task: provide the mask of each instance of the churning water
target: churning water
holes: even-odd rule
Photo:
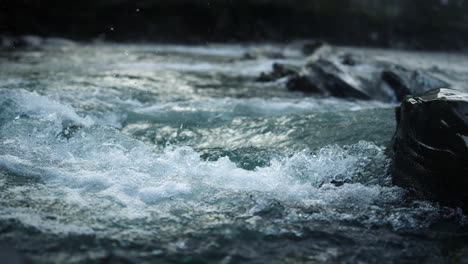
[[[70,46],[51,47],[19,52],[3,52],[0,59],[0,245],[13,247],[33,259],[59,263],[106,262],[128,263],[386,263],[443,262],[456,261],[467,255],[466,217],[459,210],[442,207],[426,201],[406,201],[404,190],[391,185],[385,148],[395,129],[393,103],[313,97],[287,92],[281,79],[274,83],[257,83],[252,80],[261,72],[269,70],[273,61],[301,65],[305,61],[294,47],[214,45],[201,47],[92,44]],[[368,50],[389,57],[424,65],[456,86],[465,81],[458,73],[468,69],[467,65],[453,66],[448,58],[445,72],[430,64],[441,61],[436,57]],[[242,54],[251,49],[265,49],[286,54],[282,59],[259,58],[252,60],[241,60]]]

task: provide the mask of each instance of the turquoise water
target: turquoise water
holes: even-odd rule
[[[294,46],[266,45],[228,45],[188,46],[164,45],[73,44],[16,52],[2,52],[0,60],[0,245],[11,247],[36,260],[59,263],[105,262],[168,263],[402,263],[458,261],[466,255],[466,218],[460,210],[442,207],[426,201],[407,201],[402,188],[392,187],[385,150],[395,129],[394,112],[395,103],[327,98],[287,92],[283,80],[270,83],[258,83],[253,80],[263,71],[268,71],[274,61],[301,66],[305,59]],[[448,68],[444,71],[430,64],[439,58],[397,52],[341,48],[347,51],[364,52],[427,67],[456,86],[464,82],[464,77],[453,78],[467,67],[461,58],[457,68]],[[284,59],[261,57],[254,60],[241,60],[245,52],[259,49],[284,53]]]

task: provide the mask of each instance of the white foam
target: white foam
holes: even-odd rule
[[[271,160],[269,164],[252,170],[243,169],[226,157],[213,161],[202,160],[201,154],[189,147],[169,146],[159,152],[147,145],[122,133],[114,128],[100,125],[86,117],[80,117],[72,107],[60,104],[45,97],[24,91],[9,93],[2,89],[0,105],[5,111],[0,115],[4,121],[0,126],[0,169],[21,181],[22,177],[37,179],[37,183],[8,189],[16,199],[42,199],[46,201],[59,201],[73,207],[90,212],[91,216],[85,216],[91,224],[69,223],[57,224],[57,220],[49,219],[33,209],[19,212],[14,207],[0,210],[0,219],[17,219],[27,226],[34,226],[45,232],[62,233],[72,232],[87,233],[104,228],[108,229],[108,221],[116,219],[152,219],[169,218],[179,222],[181,216],[172,212],[179,210],[196,210],[201,213],[215,212],[227,207],[234,210],[231,200],[234,196],[243,203],[253,202],[246,212],[235,212],[261,232],[276,234],[285,231],[257,226],[264,215],[279,209],[286,222],[305,221],[358,221],[366,226],[390,225],[395,229],[425,227],[436,220],[432,219],[425,221],[418,220],[418,214],[431,213],[438,211],[433,208],[418,211],[410,209],[402,213],[379,215],[385,204],[398,204],[403,196],[401,188],[390,186],[386,169],[387,159],[383,149],[371,143],[363,142],[347,147],[331,145],[316,151],[305,150]],[[317,103],[306,99],[293,101],[274,99],[270,102],[259,99],[241,100],[228,98],[208,100],[204,102],[175,103],[149,108],[139,108],[142,113],[161,113],[168,111],[220,111],[222,106],[238,115],[254,112],[267,115],[305,111]],[[68,139],[60,136],[65,120],[88,124],[76,130]],[[326,209],[316,213],[300,213],[301,208],[317,208]],[[270,201],[278,201],[283,204],[274,209],[276,203]],[[25,198],[18,194],[30,195]]]
[[[315,153],[305,151],[277,160],[272,160],[270,166],[248,170],[240,168],[226,157],[213,161],[205,161],[200,158],[200,154],[188,147],[168,147],[161,153],[157,153],[141,142],[131,138],[112,128],[103,126],[91,126],[94,122],[90,118],[78,116],[72,107],[60,104],[43,96],[21,90],[12,91],[1,89],[0,93],[4,95],[0,104],[7,108],[7,101],[13,102],[20,113],[29,115],[29,117],[11,117],[0,129],[0,166],[15,174],[39,178],[51,184],[58,185],[75,190],[82,195],[92,194],[97,197],[108,197],[127,206],[141,206],[148,203],[152,204],[175,197],[189,197],[196,199],[201,192],[215,194],[221,191],[238,192],[259,192],[282,200],[324,200],[327,196],[322,193],[318,196],[322,185],[333,181],[354,180],[360,173],[363,167],[374,161],[368,155],[379,154],[378,158],[379,162],[386,162],[383,150],[372,144],[363,142],[346,150],[337,146],[329,146]],[[214,99],[200,102],[190,102],[186,105],[174,103],[140,110],[142,112],[156,111],[161,113],[165,107],[175,111],[220,111],[223,107],[235,112],[258,112],[271,115],[289,112],[309,111],[317,102],[304,100],[285,102],[275,98],[270,102],[260,99],[253,99],[249,102],[232,99]],[[79,129],[68,140],[61,137],[63,120],[71,120],[88,126]],[[254,104],[255,110],[245,109]],[[369,196],[379,196],[374,192],[370,192]],[[367,180],[360,178],[361,184]],[[69,197],[76,197],[75,193]]]
[[[46,96],[42,96],[34,92],[30,92],[20,89],[0,89],[0,109],[6,108],[1,115],[8,112],[5,110],[10,110],[10,114],[20,115],[24,114],[38,117],[44,120],[57,120],[57,119],[73,121],[85,125],[90,126],[95,122],[89,117],[80,117],[71,106],[64,105],[52,100]]]
[[[67,142],[53,136],[46,130],[36,130],[37,137],[30,138],[25,134],[8,134],[16,129],[14,125],[23,126],[22,122],[16,121],[8,129],[0,128],[0,135],[10,141],[22,142],[24,146],[20,149],[14,144],[4,144],[0,162],[1,166],[16,174],[37,177],[48,182],[79,190],[84,195],[89,192],[102,197],[111,197],[120,203],[136,206],[146,203],[155,203],[161,200],[182,196],[195,196],[202,191],[216,193],[221,190],[227,190],[231,192],[260,192],[278,199],[291,200],[315,199],[324,197],[316,197],[317,190],[325,183],[335,180],[353,179],[365,163],[370,161],[365,156],[361,157],[337,146],[328,147],[314,154],[310,154],[305,151],[280,160],[273,160],[270,166],[251,171],[240,168],[226,157],[213,161],[202,161],[199,153],[187,147],[167,147],[162,154],[154,153],[151,149],[140,142],[129,138],[117,131],[110,128],[101,127],[83,128]],[[366,149],[381,151],[378,147],[362,142],[357,147],[362,149],[364,154]]]

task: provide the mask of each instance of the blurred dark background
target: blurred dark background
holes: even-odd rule
[[[0,0],[0,34],[13,36],[27,34],[43,36],[57,36],[79,40],[137,41],[190,43],[219,42],[289,41],[299,39],[321,39],[336,44],[376,46],[418,49],[468,49],[468,0],[320,0],[158,0],[77,0],[73,1],[55,0]]]

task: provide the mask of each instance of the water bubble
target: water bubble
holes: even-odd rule
[[[110,30],[113,31],[114,31],[114,27],[110,27]]]
[[[136,12],[139,12],[141,10],[138,8],[137,7]]]
[[[124,50],[124,53],[127,57],[129,54],[127,50]]]

